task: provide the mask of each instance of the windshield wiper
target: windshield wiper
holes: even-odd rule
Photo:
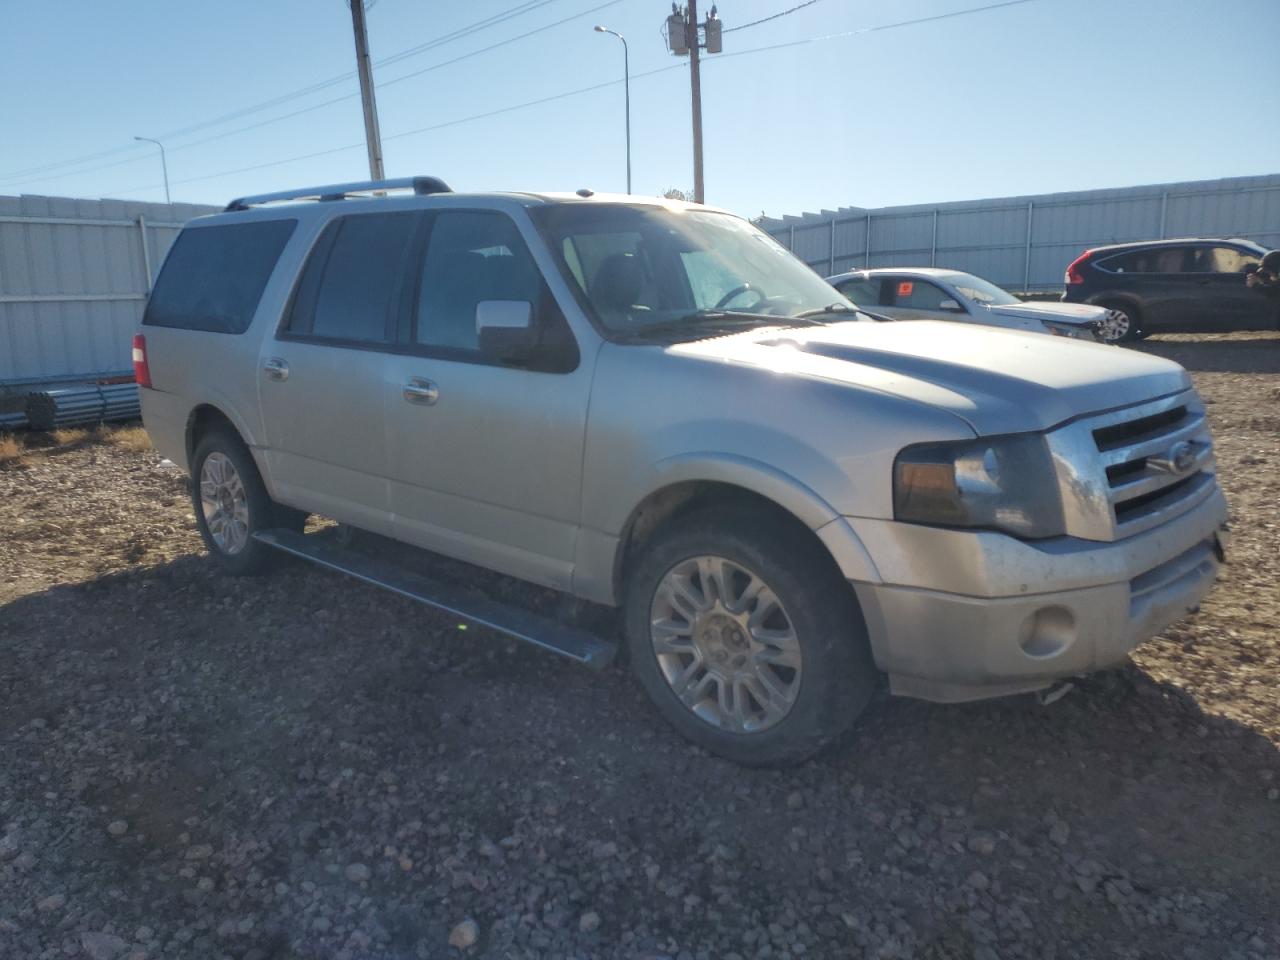
[[[857,308],[851,307],[841,303],[833,303],[824,307],[807,310],[796,315],[796,318],[803,319],[808,319],[823,316],[841,315],[846,314],[851,316],[855,316],[861,311]]]
[[[647,325],[624,333],[625,339],[640,339],[655,335],[687,333],[703,336],[715,331],[728,330],[755,325],[768,326],[781,326],[792,325],[798,321],[810,325],[820,325],[819,321],[801,315],[794,317],[736,311],[712,310],[700,310],[683,316]]]

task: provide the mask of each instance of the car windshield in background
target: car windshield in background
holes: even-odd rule
[[[952,285],[962,296],[979,303],[990,305],[1010,305],[1022,302],[1004,290],[978,277],[964,273],[947,274],[944,279]]]
[[[676,336],[720,326],[797,322],[803,318],[835,320],[861,318],[851,303],[770,237],[736,216],[708,211],[645,205],[594,204],[561,204],[534,211],[535,219],[564,271],[581,292],[601,325],[611,332],[629,335],[657,331]]]

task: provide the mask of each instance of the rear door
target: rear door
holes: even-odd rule
[[[388,358],[396,346],[403,303],[405,267],[424,216],[420,211],[348,215],[331,221],[320,235],[307,260],[280,329],[265,340],[258,368],[260,400],[266,436],[266,456],[277,497],[292,504],[372,531],[387,532],[390,515],[385,398],[388,387]]]
[[[1165,329],[1186,329],[1194,326],[1200,311],[1198,301],[1201,291],[1194,269],[1196,248],[1192,245],[1164,245],[1129,251],[1102,259],[1098,263],[1099,268],[1115,275],[1114,289],[1133,295],[1138,302],[1144,328],[1149,332]]]

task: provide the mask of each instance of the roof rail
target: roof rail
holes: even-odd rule
[[[426,195],[452,192],[451,188],[441,179],[433,176],[417,176],[377,181],[363,181],[304,188],[250,196],[234,199],[224,208],[224,212],[242,211],[254,206],[291,200],[335,201],[344,199],[353,194],[363,194],[396,190],[412,190],[415,195]]]

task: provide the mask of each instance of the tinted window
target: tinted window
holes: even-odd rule
[[[288,328],[291,333],[328,339],[363,342],[387,342],[395,338],[402,275],[421,216],[414,212],[347,216],[330,223],[313,251],[298,286]]]
[[[477,350],[476,305],[483,300],[508,300],[529,302],[535,311],[543,298],[543,280],[513,221],[501,213],[486,211],[443,212],[437,215],[431,228],[421,274],[420,291],[416,314],[415,339],[420,344],[471,351]]]
[[[837,288],[843,294],[856,304],[861,306],[870,307],[881,305],[881,290],[882,284],[879,279],[865,278],[845,281],[840,283]]]
[[[1259,264],[1261,257],[1228,247],[1205,247],[1195,250],[1193,269],[1197,272],[1222,273],[1243,273],[1247,266]]]
[[[297,224],[295,220],[273,220],[186,229],[177,238],[167,258],[147,305],[143,324],[233,334],[243,333],[250,324],[265,286],[285,245]]]
[[[929,282],[916,279],[900,278],[889,278],[889,288],[893,295],[893,306],[904,308],[923,310],[939,310],[942,300],[952,298],[939,287]]]
[[[1161,273],[1165,274],[1187,272],[1192,262],[1193,248],[1183,247],[1160,247],[1133,251],[1106,258],[1098,263],[1102,268],[1117,273]]]

